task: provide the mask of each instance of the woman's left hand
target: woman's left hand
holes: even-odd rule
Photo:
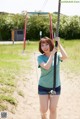
[[[56,37],[55,40],[56,42],[57,40],[59,46],[60,42],[60,37]]]

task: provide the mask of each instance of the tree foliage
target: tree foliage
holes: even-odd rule
[[[39,32],[42,31],[42,36],[48,36],[49,38],[50,32],[50,26],[49,15],[33,15],[29,16],[28,14],[27,31],[26,29],[27,35],[27,39],[39,39],[40,35],[39,37]],[[24,22],[25,18],[24,14],[0,14],[0,40],[11,40],[11,30],[14,29],[24,29]],[[78,16],[68,17],[70,16],[61,15],[60,20],[60,27],[59,29],[60,33],[60,37],[67,39],[80,39],[80,17]],[[53,26],[53,31],[55,31],[57,22],[57,14],[53,14],[52,16]]]

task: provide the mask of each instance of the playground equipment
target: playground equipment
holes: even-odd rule
[[[49,94],[54,95],[56,94],[55,87],[56,89],[56,61],[57,57],[57,53],[56,51],[54,58],[54,72],[52,73],[54,73],[53,77],[54,75],[53,80],[54,84],[53,82],[54,86],[53,84],[53,90],[50,91]],[[59,35],[59,30],[60,18],[60,10],[61,4],[61,0],[59,0],[58,7],[58,15],[57,24],[56,33],[56,37],[60,36]],[[55,43],[55,47],[59,46],[58,45],[57,40]]]
[[[50,21],[50,38],[53,39],[53,33],[52,20],[52,14],[47,12],[27,12],[23,11],[24,14],[25,12],[25,16],[24,29],[24,36],[23,41],[24,41],[23,45],[23,49],[24,51],[26,47],[26,43],[27,37],[26,39],[27,33],[26,35],[27,26],[28,18],[28,14],[31,15],[49,15]],[[42,31],[39,32],[40,38],[41,40],[42,37]]]
[[[26,44],[26,34],[27,36],[26,32],[26,28],[28,17],[27,16],[27,12],[25,12],[25,16],[24,29],[24,37],[23,41],[24,39],[23,48],[23,52],[25,50]]]
[[[54,81],[53,86],[53,90],[52,90],[48,93],[51,95],[55,95],[56,93],[55,89],[56,87],[56,63],[57,53],[56,51],[54,58],[54,72],[53,77],[54,75],[53,79],[53,83]],[[56,37],[60,36],[59,35],[59,30],[60,16],[60,12],[61,0],[59,0],[58,9],[58,15],[57,22],[56,33]],[[50,38],[53,39],[53,32],[52,21],[52,17],[50,13],[49,12],[50,24]],[[55,47],[59,46],[58,45],[57,40],[55,43]],[[38,13],[38,15],[41,14],[49,14],[47,12],[45,13]],[[34,13],[33,12],[33,14],[34,14]]]
[[[54,58],[54,70],[53,74],[54,72],[53,77],[54,75],[53,80],[54,83],[53,84],[53,91],[52,89],[49,93],[51,96],[56,94],[55,87],[56,89],[56,61],[57,57],[57,53],[56,51]],[[58,15],[57,22],[56,33],[56,37],[60,36],[59,35],[59,30],[60,16],[60,10],[61,4],[61,0],[59,0],[58,7]],[[50,13],[49,15],[50,19],[50,38],[53,39],[53,33],[52,22],[52,18]],[[41,13],[29,12],[27,13],[32,14],[39,14],[37,15],[44,14],[48,14],[46,11],[46,13],[42,12],[43,13],[39,12]],[[26,31],[26,18],[25,20],[25,25],[24,30],[25,32]],[[25,45],[25,41],[26,35],[24,31],[24,43]],[[57,40],[55,43],[55,47],[59,46],[58,45]],[[42,34],[41,32],[40,35],[40,39],[42,35]],[[24,44],[24,48],[25,50],[25,46]]]
[[[50,37],[53,41],[53,31],[52,20],[52,16],[49,12],[50,24]]]

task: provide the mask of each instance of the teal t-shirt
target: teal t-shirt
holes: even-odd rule
[[[38,85],[48,88],[53,88],[53,84],[54,82],[53,83],[54,73],[54,55],[53,58],[52,64],[49,70],[47,70],[41,67],[40,66],[41,63],[44,62],[46,63],[48,59],[48,57],[43,54],[42,54],[40,55],[39,55],[37,59],[38,61],[38,68],[41,68],[41,74],[39,80],[39,84]],[[60,63],[61,59],[60,61],[61,53],[59,52],[57,52],[56,65],[56,87],[60,86],[61,85],[60,78]]]

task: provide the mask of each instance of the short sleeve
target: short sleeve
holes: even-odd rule
[[[57,53],[59,61],[63,62],[62,61],[61,59],[62,55],[61,52],[59,52]]]
[[[38,56],[37,60],[38,62],[38,68],[39,68],[41,63],[44,62],[41,56]]]

